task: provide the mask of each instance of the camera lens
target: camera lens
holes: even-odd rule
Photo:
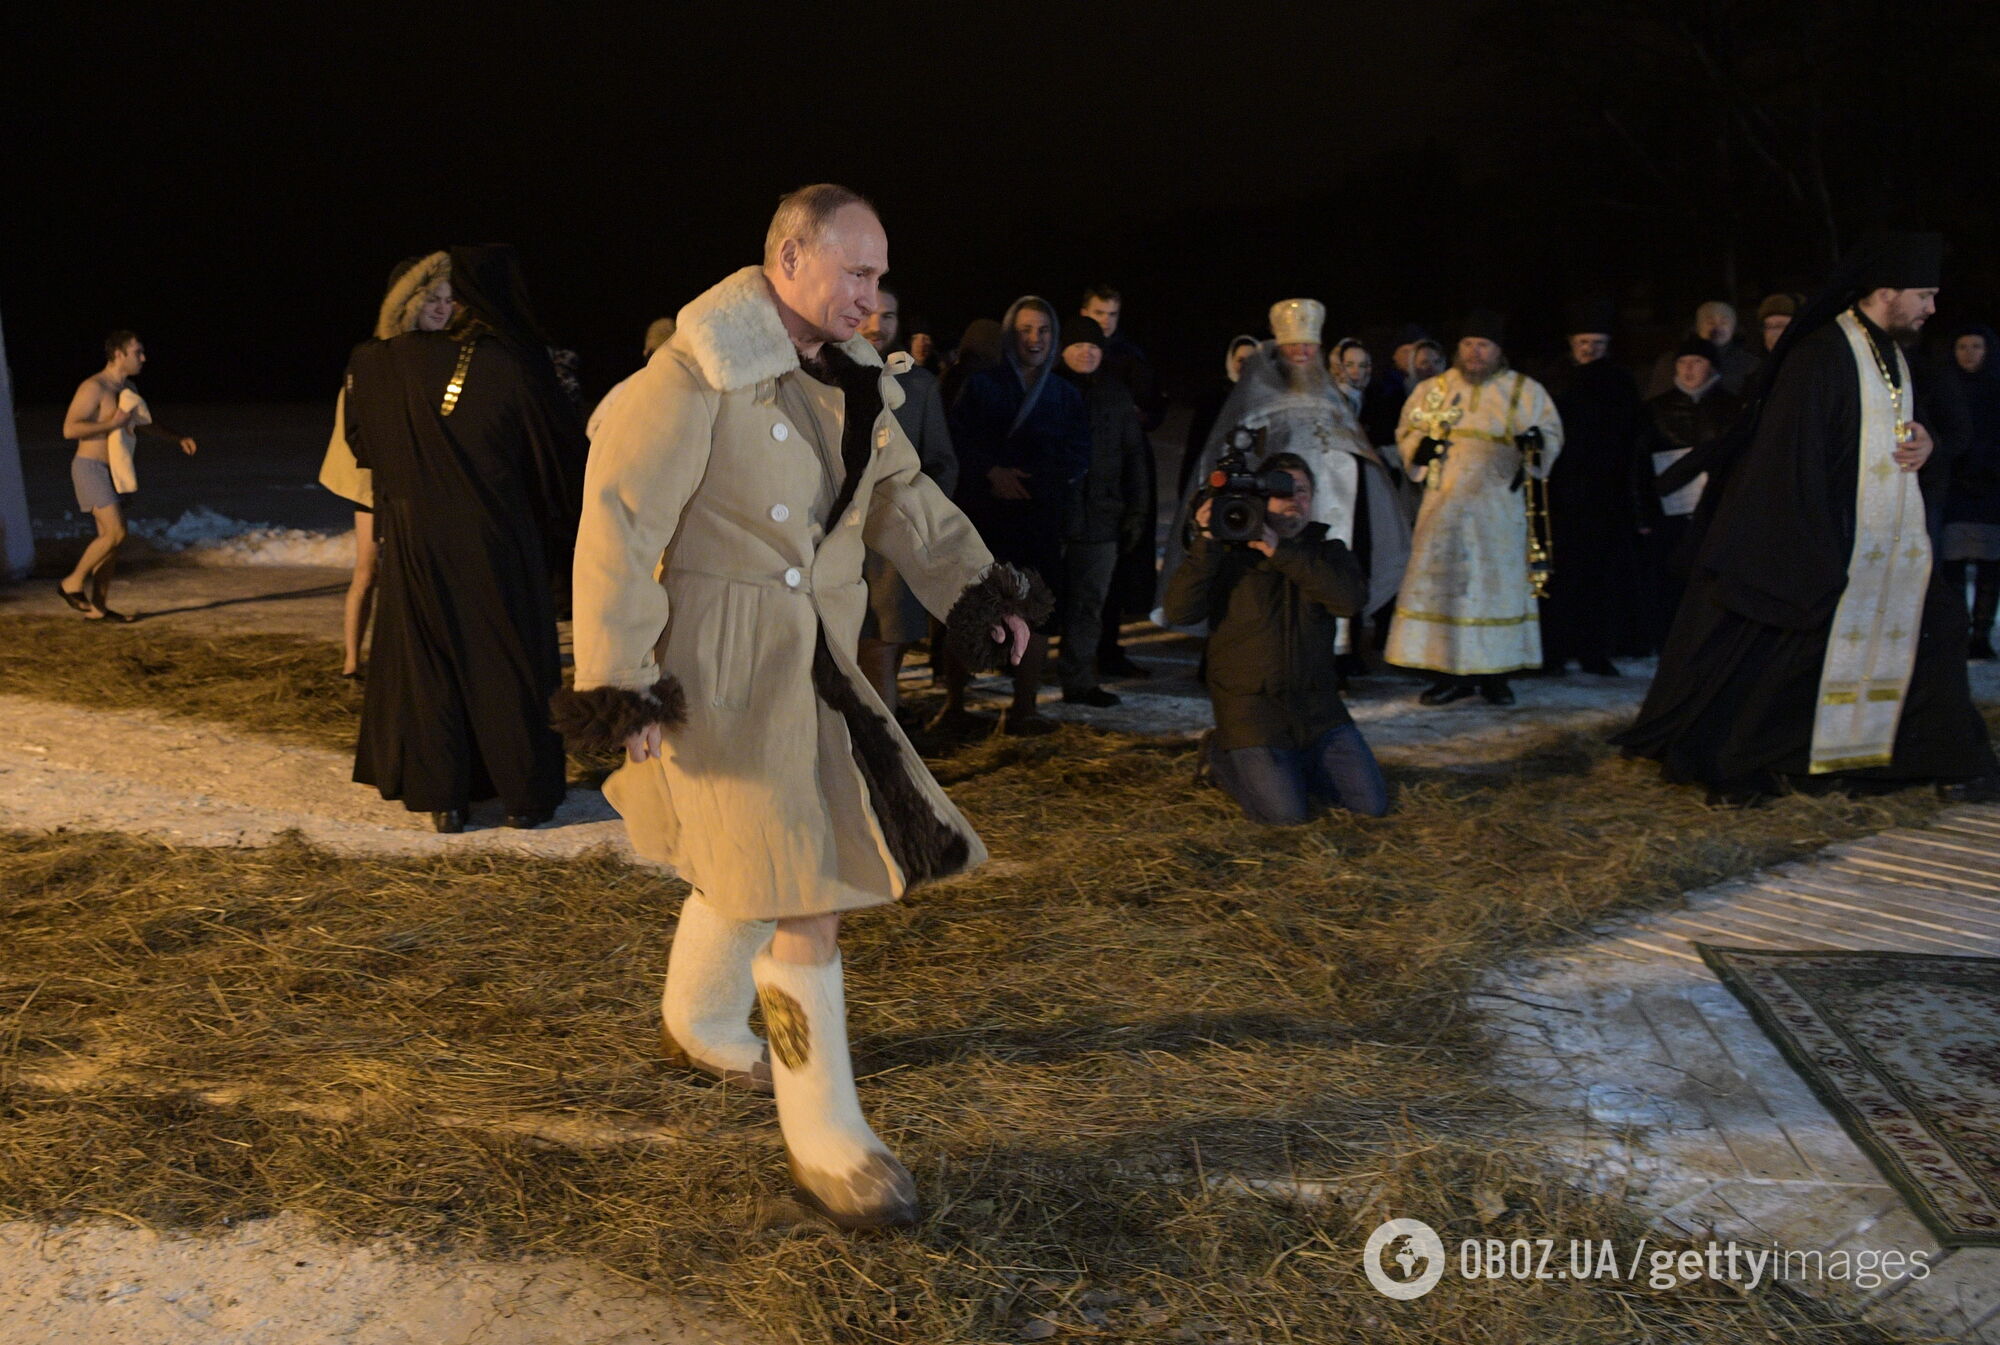
[[[1219,500],[1213,528],[1214,535],[1224,540],[1241,541],[1261,535],[1264,511],[1261,501],[1255,501],[1239,496],[1227,496]]]

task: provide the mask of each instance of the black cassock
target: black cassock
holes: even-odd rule
[[[1638,722],[1616,739],[1632,755],[1657,759],[1669,780],[1700,782],[1724,791],[1772,789],[1782,776],[1805,776],[1827,639],[1847,578],[1854,537],[1860,424],[1860,378],[1847,337],[1832,322],[1803,337],[1777,372],[1748,447],[1729,471]],[[1889,765],[1838,774],[1841,778],[1968,780],[1993,772],[1996,763],[1983,720],[1972,704],[1965,665],[1966,614],[1963,597],[1942,581],[1935,562],[1924,603],[1914,669]],[[1918,476],[1927,500],[1942,489],[1946,465],[1937,453]],[[1884,361],[1894,370],[1894,346],[1871,327]],[[1912,418],[1922,422],[1926,411],[1919,397]]]
[[[1619,644],[1621,619],[1635,605],[1636,527],[1631,496],[1632,457],[1644,420],[1636,381],[1628,371],[1603,359],[1584,365],[1566,364],[1547,385],[1561,420],[1564,437],[1547,485],[1554,558],[1549,596],[1541,604],[1544,666],[1559,667],[1569,660],[1606,660]]]
[[[350,359],[345,409],[347,433],[358,463],[373,472],[380,583],[354,777],[414,811],[447,811],[497,795],[512,814],[553,810],[565,793],[564,745],[549,724],[548,700],[560,684],[560,660],[551,577],[566,570],[574,533],[585,444],[568,408],[552,405],[542,380],[525,371],[513,349],[490,336],[474,345],[456,405],[448,416],[440,408],[463,346],[445,333],[413,333],[361,345]]]

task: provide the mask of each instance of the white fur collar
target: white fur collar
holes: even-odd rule
[[[738,390],[779,377],[799,367],[796,351],[785,331],[761,268],[753,265],[731,275],[686,305],[679,314],[673,342],[692,358],[708,383],[722,393]],[[864,338],[857,336],[839,345],[843,353],[860,365],[879,367],[882,359]]]

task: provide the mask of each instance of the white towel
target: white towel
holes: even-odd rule
[[[122,494],[133,493],[138,489],[134,457],[136,426],[153,423],[145,399],[130,387],[120,390],[118,402],[119,409],[132,411],[132,416],[126,426],[113,430],[108,437],[108,450],[115,489]]]

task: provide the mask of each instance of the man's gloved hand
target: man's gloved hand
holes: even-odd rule
[[[1543,437],[1539,427],[1533,427],[1513,438],[1522,460],[1510,482],[1509,491],[1520,492],[1526,479],[1527,465],[1531,459],[1539,463]]]
[[[1448,441],[1427,437],[1420,440],[1412,459],[1412,471],[1423,469],[1443,455]]]

